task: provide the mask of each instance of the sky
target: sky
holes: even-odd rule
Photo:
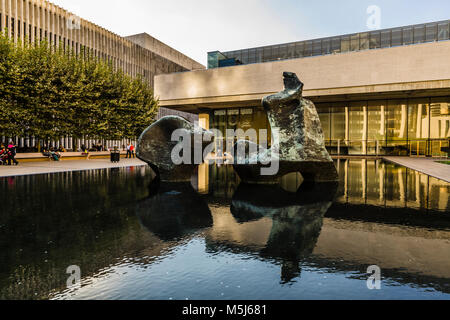
[[[370,30],[367,21],[374,14],[366,12],[369,7],[375,5],[380,9],[379,27],[383,28],[450,19],[450,0],[444,0],[307,0],[50,0],[50,1],[83,18],[122,36],[145,32],[206,66],[207,52],[214,51],[227,51],[317,38]]]

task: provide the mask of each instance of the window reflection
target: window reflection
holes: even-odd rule
[[[425,38],[425,28],[422,24],[422,26],[418,26],[414,27],[414,43],[420,43],[424,42]]]
[[[427,24],[426,26],[426,30],[425,41],[428,42],[432,42],[437,40],[437,24]]]
[[[447,21],[446,23],[442,23],[438,24],[438,40],[442,41],[443,40],[448,40],[449,38],[449,24]]]
[[[380,32],[371,32],[370,35],[370,49],[374,49],[382,47],[381,46]]]
[[[445,96],[440,98],[427,98],[403,99],[316,103],[317,110],[322,126],[326,145],[331,155],[390,155],[446,157],[445,148],[449,146],[450,140],[450,98]],[[258,130],[267,128],[270,139],[270,126],[265,112],[262,108],[254,107],[250,108],[233,108],[213,111],[210,116],[213,120],[211,127],[226,133],[226,129],[233,129],[240,128],[245,130],[251,128]]]
[[[360,34],[360,50],[365,50],[370,48],[369,43],[369,34],[367,33],[364,33]]]
[[[359,34],[356,34],[351,36],[351,43],[350,50],[352,51],[356,51],[360,50]]]

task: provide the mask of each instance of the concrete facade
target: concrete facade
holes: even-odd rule
[[[46,41],[53,45],[64,48],[67,52],[71,51],[78,55],[89,53],[98,58],[110,61],[116,69],[121,69],[132,77],[140,75],[154,88],[154,76],[161,74],[194,70],[205,69],[201,64],[150,36],[146,34],[142,34],[126,37],[122,37],[91,22],[81,18],[46,0],[0,0],[0,30],[5,33],[18,44],[27,42]],[[161,108],[159,116],[171,114],[176,114],[188,118],[192,121],[197,120],[198,116]],[[34,145],[35,141],[33,137],[20,138],[16,136],[15,143],[20,147]],[[71,137],[62,137],[60,141],[52,141],[50,145],[57,146],[61,144],[70,149],[74,145]],[[78,145],[83,144],[90,148],[94,141],[87,138],[81,140]],[[126,145],[127,141],[109,141],[107,146],[120,145]],[[8,137],[1,137],[2,141],[6,141]]]
[[[132,76],[142,75],[153,86],[154,76],[160,74],[193,70],[204,69],[204,66],[150,36],[143,37],[140,35],[124,38],[93,23],[81,18],[46,0],[0,0],[0,27],[2,31],[6,29],[7,35],[17,43],[30,42],[45,40],[57,46],[63,46],[68,50],[72,50],[77,54],[87,51],[100,58],[111,61],[116,68],[120,68]],[[145,44],[140,40],[145,38]],[[152,45],[148,45],[151,41]]]
[[[199,112],[204,108],[216,108],[258,105],[263,96],[275,93],[282,89],[282,73],[286,71],[295,72],[305,84],[304,96],[316,102],[325,101],[355,100],[373,97],[410,97],[450,95],[450,60],[448,56],[450,49],[450,41],[439,42],[331,55],[220,68],[177,74],[160,75],[155,78],[155,94],[159,97],[162,106],[184,111]]]

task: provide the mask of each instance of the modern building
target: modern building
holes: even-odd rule
[[[210,128],[225,129],[269,129],[269,123],[260,102],[263,97],[278,92],[283,88],[282,75],[284,71],[295,72],[305,84],[304,96],[315,102],[322,122],[327,146],[332,154],[367,155],[380,155],[389,154],[419,156],[444,156],[443,149],[449,146],[450,132],[450,59],[449,20],[436,22],[332,37],[264,47],[224,52],[215,51],[208,54],[208,69],[204,70],[155,76],[155,91],[163,107],[199,114],[201,124]]]
[[[126,37],[122,37],[77,16],[46,0],[0,0],[0,30],[7,33],[9,37],[18,43],[41,41],[45,40],[56,46],[63,46],[65,50],[72,50],[77,54],[89,53],[97,57],[110,61],[116,68],[120,68],[133,77],[140,75],[144,77],[153,88],[154,84],[154,76],[160,74],[206,69],[204,66],[183,54],[145,33]],[[198,118],[193,115],[175,111],[162,109],[159,115],[178,114],[194,120]],[[61,143],[68,148],[72,148],[72,140],[68,137],[64,137]],[[25,140],[33,138],[18,138],[16,143],[20,146],[33,144]],[[89,140],[82,142],[88,146],[93,142]],[[58,145],[59,141],[52,143]]]

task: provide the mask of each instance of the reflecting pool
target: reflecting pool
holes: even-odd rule
[[[0,299],[213,299],[450,299],[450,184],[392,164],[369,160],[342,160],[335,162],[341,179],[339,184],[309,185],[298,175],[288,175],[279,186],[253,186],[242,184],[230,166],[201,166],[191,183],[181,184],[158,183],[147,166],[139,167],[6,178],[0,178],[0,197],[3,209],[0,215]],[[382,279],[380,290],[369,290],[367,268],[373,265],[380,266]],[[81,273],[81,285],[68,287],[68,266],[79,266]]]

